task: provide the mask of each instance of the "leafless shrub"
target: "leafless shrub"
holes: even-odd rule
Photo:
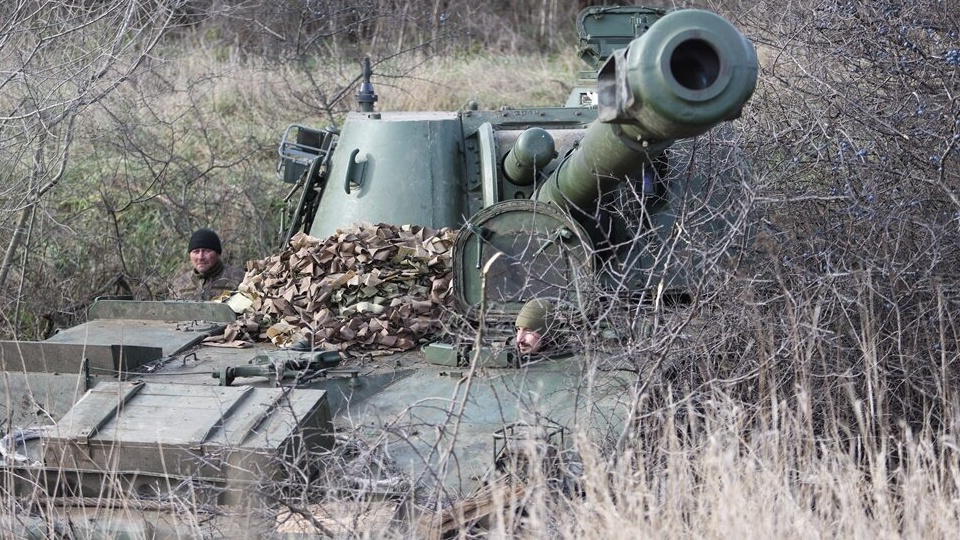
[[[868,431],[880,437],[895,430],[896,422],[905,421],[916,430],[928,423],[943,428],[955,390],[957,288],[958,226],[957,182],[948,164],[956,160],[957,104],[950,96],[956,75],[952,52],[958,44],[957,19],[941,4],[816,2],[798,3],[777,11],[777,19],[748,10],[747,31],[761,43],[762,82],[743,122],[747,152],[758,184],[754,188],[763,213],[753,263],[725,294],[745,303],[746,310],[723,304],[724,327],[741,349],[750,343],[764,391],[786,396],[798,391],[812,399],[815,417],[852,426],[871,418]]]

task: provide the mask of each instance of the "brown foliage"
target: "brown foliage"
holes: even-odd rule
[[[277,255],[258,261],[250,261],[251,269],[238,290],[251,300],[251,310],[238,324],[245,327],[250,319],[264,326],[281,321],[292,330],[301,332],[309,347],[346,351],[371,351],[375,354],[409,350],[438,329],[440,317],[448,302],[452,267],[450,255],[455,232],[444,229],[436,231],[418,226],[380,224],[358,226],[321,240],[301,233],[292,238],[287,249]],[[272,340],[279,345],[290,345],[291,337],[274,335]]]

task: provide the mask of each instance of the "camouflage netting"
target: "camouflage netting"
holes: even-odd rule
[[[263,260],[248,263],[248,272],[238,291],[248,305],[238,321],[227,332],[231,340],[245,331],[258,339],[269,339],[281,347],[306,339],[321,349],[357,353],[386,353],[408,350],[440,328],[439,318],[450,298],[451,251],[456,231],[445,228],[437,230],[407,225],[365,224],[346,230],[322,240],[302,233],[295,235],[282,253]]]

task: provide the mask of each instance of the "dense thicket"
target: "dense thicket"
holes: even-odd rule
[[[960,14],[950,2],[793,2],[784,6],[724,3],[732,16],[760,46],[761,78],[756,95],[747,108],[735,143],[750,163],[750,178],[744,182],[742,196],[751,200],[748,212],[754,240],[735,271],[717,269],[715,282],[705,282],[696,306],[706,324],[690,324],[645,343],[639,367],[651,375],[651,398],[638,408],[639,419],[651,421],[678,402],[706,413],[718,390],[755,410],[758,427],[777,428],[784,410],[796,411],[810,440],[850,441],[849,449],[870,462],[900,445],[908,433],[926,432],[952,438],[958,406],[960,343],[960,183],[957,171],[957,145],[960,140],[960,104],[957,99]]]
[[[745,10],[743,22],[763,47],[764,78],[745,130],[745,143],[761,191],[756,194],[763,216],[761,261],[748,275],[749,307],[724,326],[742,329],[733,351],[751,341],[758,347],[754,370],[777,379],[765,382],[784,394],[794,394],[798,384],[822,419],[841,409],[849,425],[886,436],[901,429],[903,419],[915,430],[930,420],[936,425],[955,415],[960,331],[960,178],[957,171],[957,145],[960,140],[957,57],[960,46],[960,13],[952,2],[816,2],[803,9],[789,9],[774,18]]]

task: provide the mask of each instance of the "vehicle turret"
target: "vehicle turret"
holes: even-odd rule
[[[637,7],[592,7],[579,14],[580,55],[592,69],[583,73],[564,107],[506,108],[497,111],[467,110],[452,112],[373,112],[368,99],[359,102],[361,111],[349,114],[335,144],[315,158],[329,167],[314,167],[315,178],[300,178],[317,197],[315,206],[295,210],[293,222],[308,222],[310,235],[322,238],[356,222],[413,224],[461,229],[454,250],[454,290],[458,307],[469,315],[480,302],[480,271],[496,252],[508,255],[488,269],[488,302],[492,313],[512,313],[530,296],[564,297],[574,279],[593,276],[601,282],[640,291],[655,286],[662,290],[683,291],[690,269],[665,259],[659,243],[670,237],[678,202],[704,188],[671,173],[669,149],[738,116],[756,86],[758,65],[754,46],[726,20],[710,12],[690,9],[668,10]],[[645,199],[643,215],[631,217],[603,208],[617,190],[628,190]],[[296,146],[285,138],[279,151],[287,163]],[[374,95],[366,66],[363,96]]]

